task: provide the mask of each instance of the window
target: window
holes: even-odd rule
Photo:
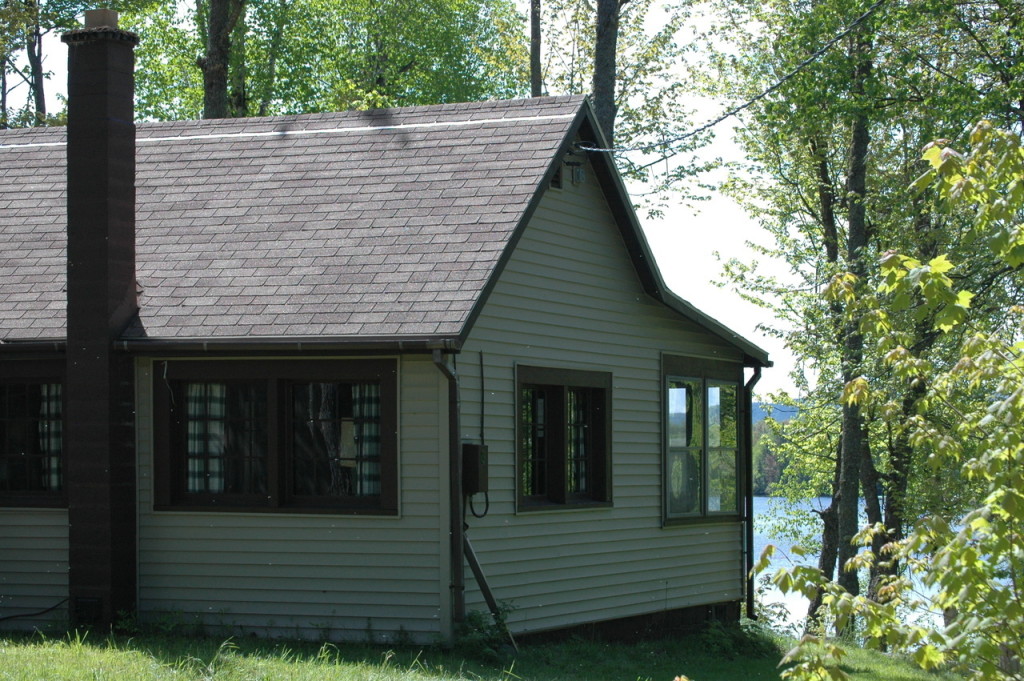
[[[0,383],[0,506],[26,506],[57,507],[65,505],[63,490],[63,362],[33,361],[3,362]]]
[[[59,495],[62,488],[62,385],[58,382],[19,382],[0,382],[0,492],[3,496],[20,495],[41,497]]]
[[[610,472],[611,417],[611,373],[518,366],[517,371],[517,442],[518,500],[520,509],[549,508],[553,505],[584,505],[611,501]]]
[[[665,398],[666,461],[665,466],[665,512],[668,519],[695,517],[737,515],[739,511],[740,467],[740,382],[742,368],[719,362],[686,361],[681,358],[666,357]],[[726,380],[734,375],[736,380]]]
[[[158,506],[288,511],[292,510],[397,513],[397,401],[396,366],[393,360],[360,361],[288,362],[170,362],[157,365],[167,369],[164,385],[156,388],[158,488]]]
[[[184,414],[177,414],[176,401],[172,405],[172,414],[180,419],[184,432],[172,433],[172,441],[184,433],[184,441],[177,441],[185,458],[185,493],[192,495],[230,495],[237,498],[266,496],[268,489],[268,468],[267,398],[265,384],[259,383],[181,381],[176,387],[184,398]]]

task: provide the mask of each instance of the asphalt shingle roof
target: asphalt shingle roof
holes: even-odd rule
[[[127,337],[159,339],[292,338],[452,338],[460,333],[583,103],[580,97],[564,97],[254,119],[139,124],[137,130],[137,264],[140,312]],[[65,336],[65,134],[63,128],[0,131],[0,340],[60,340]]]

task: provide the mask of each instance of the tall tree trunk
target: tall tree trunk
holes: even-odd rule
[[[7,74],[6,61],[0,68],[0,129],[9,129],[8,108],[8,101],[7,96],[8,92],[7,83]]]
[[[827,508],[818,513],[823,523],[822,534],[822,546],[818,562],[818,568],[830,581],[834,580],[838,554],[838,523],[836,498],[841,464],[841,452],[837,446],[836,459],[836,465],[832,483],[833,492],[832,500]],[[811,599],[808,609],[807,629],[813,629],[817,618],[817,614],[822,604],[823,593],[820,589],[815,597]]]
[[[228,79],[229,67],[231,59],[231,35],[245,5],[245,0],[209,0],[206,27],[206,40],[205,55],[196,61],[203,74],[204,100],[203,117],[207,119],[216,118],[225,118],[229,116]]]
[[[870,446],[864,448],[864,457],[861,462],[860,471],[860,478],[861,492],[865,502],[867,523],[873,526],[884,522],[882,504],[879,498],[879,490],[880,476],[875,466]],[[872,549],[877,559],[871,568],[868,585],[868,597],[877,601],[882,576],[889,573],[881,563],[882,559],[882,549],[888,540],[884,535],[877,535],[873,538]]]
[[[280,0],[272,30],[267,63],[267,74],[265,88],[260,99],[258,115],[262,117],[267,115],[274,96],[276,80],[276,64],[283,42],[284,27],[288,19],[290,6],[290,0]]]
[[[912,457],[912,449],[907,432],[902,430],[896,434],[889,453],[891,472],[887,477],[884,523],[889,532],[891,541],[897,541],[903,538],[906,525],[906,497]],[[925,396],[925,385],[919,383],[912,385],[901,401],[901,411],[904,422],[916,414],[918,401]],[[898,568],[894,563],[888,573],[895,574]]]
[[[245,53],[245,39],[247,28],[243,10],[232,31],[232,47],[230,56],[229,79],[229,112],[231,117],[240,118],[247,116],[249,107],[247,87],[247,73]]]
[[[32,3],[35,15],[35,19],[26,32],[26,54],[29,67],[29,77],[34,114],[33,125],[42,126],[46,124],[45,75],[42,62],[43,58],[42,49],[42,35],[38,15],[38,4]]]
[[[891,472],[887,477],[884,523],[890,534],[890,540],[899,542],[904,536],[907,523],[906,499],[911,471],[913,450],[907,430],[901,429],[897,434],[890,448],[890,464]],[[914,240],[918,257],[924,263],[939,255],[939,246],[935,236],[930,214],[921,195],[913,199],[915,222]],[[916,356],[923,356],[936,343],[940,336],[935,330],[932,319],[920,319],[914,325],[914,341],[911,351]],[[911,383],[901,401],[902,420],[904,424],[917,413],[917,405],[926,393],[926,385],[922,379]],[[894,560],[887,568],[887,574],[897,574],[899,567]],[[934,136],[926,132],[922,137],[928,139]]]
[[[832,269],[839,263],[840,251],[839,230],[835,210],[837,196],[828,159],[829,153],[827,138],[816,131],[810,134],[808,144],[817,175],[818,218],[822,228],[826,261]],[[835,579],[839,546],[838,515],[839,493],[842,459],[842,440],[839,441],[836,452],[836,463],[832,483],[832,499],[829,506],[819,514],[822,521],[821,551],[818,566],[821,571],[830,581]],[[840,344],[843,314],[842,306],[837,302],[829,304],[829,316]],[[810,601],[808,611],[808,627],[812,627],[822,603],[823,592],[819,591]]]
[[[860,469],[867,440],[867,430],[859,405],[844,405],[842,411],[842,442],[841,469],[838,493],[835,500],[838,519],[839,565],[838,584],[854,596],[859,593],[858,574],[846,570],[846,562],[857,553],[852,543],[858,528],[858,494],[860,486]],[[857,352],[863,348],[863,338],[849,327],[850,337],[843,349],[845,356],[843,375],[846,381],[854,379],[860,359]]]
[[[608,144],[614,144],[614,131],[617,108],[615,101],[615,88],[617,75],[616,66],[616,58],[620,11],[622,6],[629,0],[597,0],[597,10],[592,91],[593,103],[598,123],[607,138]]]
[[[828,162],[827,144],[819,134],[813,134],[809,141],[809,148],[814,159],[818,177],[817,190],[820,215],[819,219],[823,230],[823,238],[827,262],[834,266],[839,261],[839,243],[838,228],[835,212],[836,195]],[[832,311],[834,318],[840,319],[842,311],[838,303],[832,303]]]
[[[869,124],[865,99],[866,82],[871,72],[870,42],[862,32],[855,40],[854,48],[856,61],[851,93],[855,104],[851,128],[851,141],[847,182],[847,193],[849,204],[847,255],[850,270],[862,285],[866,281],[868,233],[865,204],[867,171],[867,157],[870,141]],[[869,456],[867,426],[859,404],[844,404],[842,410],[842,445],[838,502],[839,566],[838,584],[853,595],[859,594],[858,574],[845,569],[846,562],[855,555],[856,548],[851,544],[858,527],[858,494],[862,462]],[[864,350],[864,340],[855,321],[845,325],[842,353],[842,377],[846,384],[860,374]]]
[[[541,0],[531,0],[530,9],[531,40],[530,45],[530,63],[531,97],[539,97],[543,95],[543,88],[541,68]]]

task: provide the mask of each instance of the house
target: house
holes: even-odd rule
[[[0,131],[0,627],[32,628],[70,621],[107,623],[124,613],[199,622],[214,631],[342,639],[448,640],[467,612],[507,602],[511,631],[521,633],[641,618],[665,622],[736,616],[749,591],[750,393],[767,355],[666,289],[610,156],[582,148],[603,140],[586,99],[566,97],[242,120],[132,124],[132,34],[116,29],[116,14],[99,10],[63,38],[69,47],[69,128]]]

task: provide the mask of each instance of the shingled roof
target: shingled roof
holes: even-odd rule
[[[589,103],[582,97],[547,98],[265,118],[137,124],[137,273],[140,311],[122,339],[137,349],[178,345],[229,348],[258,344],[429,347],[459,345],[555,168],[578,134],[599,140]],[[62,127],[0,131],[0,344],[10,349],[62,342],[65,337],[65,132]],[[771,366],[766,353],[666,289],[610,157],[596,153],[591,159],[645,290],[666,305],[742,350],[751,364]]]
[[[307,338],[421,340],[452,338],[460,335],[511,237],[581,111],[582,97],[550,98],[268,118],[138,124],[137,135],[137,264],[140,312],[125,337],[150,339]],[[0,256],[0,337],[4,340],[59,340],[64,337],[65,225],[65,134],[62,128],[4,131],[0,137],[0,228],[5,246]]]

